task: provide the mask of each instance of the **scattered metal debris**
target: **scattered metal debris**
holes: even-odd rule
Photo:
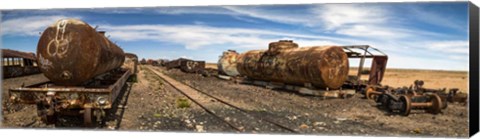
[[[142,65],[146,65],[147,63],[147,62],[143,57],[140,61],[141,66]]]
[[[205,61],[196,61],[188,59],[182,58],[178,58],[180,59],[173,60],[166,63],[165,62],[165,67],[168,69],[177,68],[181,69],[183,72],[192,73],[203,73],[203,72],[205,69]]]
[[[425,109],[429,112],[433,114],[440,113],[442,109],[444,109],[448,107],[447,101],[453,102],[455,101],[466,102],[466,95],[458,95],[464,93],[458,92],[457,88],[450,89],[449,93],[446,93],[446,88],[440,89],[432,89],[423,87],[424,83],[422,80],[416,80],[412,86],[408,87],[393,88],[388,86],[369,86],[365,88],[364,93],[366,98],[374,100],[379,103],[386,108],[392,111],[396,111],[407,117],[412,109]]]

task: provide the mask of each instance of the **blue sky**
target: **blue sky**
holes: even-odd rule
[[[285,39],[290,39],[302,46],[341,45],[359,45],[366,44],[380,49],[389,55],[388,67],[393,68],[433,69],[450,70],[468,70],[468,2],[433,2],[431,3],[386,3],[287,5],[218,6],[186,7],[117,8],[85,9],[18,10],[5,10],[1,12],[1,47],[24,51],[35,52],[40,34],[46,27],[63,18],[77,18],[87,22],[93,27],[98,25],[100,30],[107,30],[107,35],[127,52],[135,53],[141,58],[159,58],[174,59],[182,57],[211,62],[216,62],[224,50],[232,49],[242,52],[255,49],[267,49],[269,42]],[[352,60],[351,65],[356,67],[358,62]]]

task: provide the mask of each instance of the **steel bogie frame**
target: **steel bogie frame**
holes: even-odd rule
[[[416,80],[414,83],[415,85],[414,87],[410,86],[411,87],[394,88],[386,86],[367,86],[365,90],[365,98],[374,100],[382,106],[392,112],[396,111],[400,113],[405,116],[409,115],[411,110],[416,109],[423,109],[430,113],[435,114],[441,113],[442,109],[446,109],[448,96],[443,96],[446,94],[445,89],[433,89],[423,88],[423,81]],[[456,91],[454,88],[451,92]]]

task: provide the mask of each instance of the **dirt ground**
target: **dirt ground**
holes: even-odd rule
[[[258,116],[269,117],[279,123],[304,134],[339,135],[395,136],[435,136],[468,137],[468,115],[466,106],[458,104],[451,104],[439,114],[433,115],[420,110],[414,111],[408,117],[392,114],[376,106],[375,102],[363,99],[361,94],[357,94],[351,98],[343,99],[324,99],[317,97],[300,95],[296,93],[280,90],[272,90],[264,87],[242,84],[236,84],[232,82],[220,79],[214,76],[207,77],[197,74],[184,73],[177,69],[167,70],[160,68],[156,68],[157,71],[162,72],[170,77],[213,95],[244,109]],[[136,83],[129,83],[125,88],[115,107],[107,117],[105,124],[95,128],[102,130],[155,131],[198,132],[226,132],[233,133],[237,132],[219,119],[208,113],[195,103],[187,100],[187,105],[180,105],[181,100],[187,99],[182,94],[144,67],[140,67]],[[383,84],[393,86],[407,86],[412,84],[415,79],[425,80],[425,87],[439,88],[448,87],[446,88],[456,87],[466,91],[467,73],[428,71],[415,71],[387,70]],[[4,112],[3,127],[12,128],[24,127],[43,128],[81,128],[81,119],[61,119],[58,125],[46,125],[40,122],[36,118],[35,106],[25,106],[16,111]],[[243,121],[250,118],[237,114],[232,110],[221,106],[212,99],[207,106],[224,115],[229,120]],[[19,86],[23,80],[40,81],[45,77],[37,75],[26,77],[17,81],[3,80],[3,91],[6,86]],[[246,133],[275,133],[290,134],[286,132],[273,132],[267,127],[256,125]],[[217,67],[209,65],[212,69]],[[444,84],[447,79],[449,84]]]
[[[464,71],[465,72],[459,71],[450,71],[428,70],[416,70],[394,69],[387,69],[383,79],[382,84],[391,86],[396,87],[408,86],[412,85],[414,80],[423,80],[425,83],[424,87],[429,88],[459,88],[463,92],[468,93],[468,72]]]
[[[452,104],[440,114],[434,115],[425,112],[421,110],[413,111],[411,115],[407,117],[388,113],[387,111],[377,108],[375,102],[369,101],[362,98],[362,95],[358,94],[352,98],[344,99],[330,99],[324,100],[321,98],[309,96],[305,96],[292,92],[277,90],[266,89],[265,87],[239,84],[215,78],[202,76],[193,74],[186,74],[178,70],[171,70],[166,73],[177,79],[216,96],[224,99],[239,106],[243,106],[247,109],[254,111],[264,112],[265,116],[276,117],[278,121],[290,127],[295,127],[303,133],[322,134],[349,135],[415,136],[447,136],[464,137],[468,135],[468,115],[466,106],[456,104]]]
[[[17,126],[22,127],[32,123],[36,120],[36,107],[31,105],[29,106],[21,105],[17,105],[8,103],[8,88],[20,87],[23,85],[28,85],[46,81],[49,80],[42,74],[34,74],[36,75],[31,75],[14,78],[10,78],[2,80],[2,113],[3,119],[2,126],[5,127]],[[19,122],[21,124],[15,124]]]
[[[401,87],[413,85],[414,80],[423,80],[425,83],[424,87],[429,88],[436,89],[445,88],[449,89],[450,88],[459,88],[463,93],[468,93],[468,71],[454,71],[432,70],[428,70],[406,69],[387,69],[385,73],[384,77],[381,84],[396,87]],[[218,69],[216,63],[206,63],[206,68]],[[358,68],[352,67],[349,72],[349,75],[357,75]],[[361,80],[368,80],[368,74],[362,74]],[[369,69],[369,67],[365,67],[362,69]]]

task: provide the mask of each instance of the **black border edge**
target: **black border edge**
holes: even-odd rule
[[[469,66],[469,133],[470,137],[476,134],[479,130],[479,84],[479,52],[480,54],[479,47],[479,9],[476,5],[471,2],[470,1],[468,6],[469,12],[469,51],[470,49],[469,61],[470,65]]]

